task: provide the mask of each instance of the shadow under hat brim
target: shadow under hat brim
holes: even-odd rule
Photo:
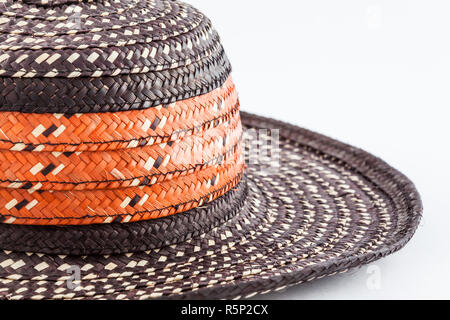
[[[374,261],[400,249],[410,240],[419,225],[422,209],[420,197],[412,183],[403,175],[379,159],[361,150],[304,129],[242,112],[242,119],[246,129],[260,129],[279,130],[279,166],[266,166],[275,163],[274,158],[261,156],[248,162],[245,199],[238,214],[224,215],[225,220],[205,233],[191,237],[183,242],[143,252],[105,256],[69,256],[21,253],[6,251],[0,252],[0,299],[199,299],[244,298],[342,272]]]

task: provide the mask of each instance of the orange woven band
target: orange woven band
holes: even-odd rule
[[[244,169],[241,141],[242,129],[238,110],[239,104],[233,83],[230,78],[224,86],[207,94],[168,105],[140,111],[66,116],[51,114],[24,114],[13,112],[0,113],[0,134],[5,137],[0,143],[0,219],[1,223],[36,225],[80,225],[119,222],[125,223],[159,218],[187,211],[216,199],[232,189],[241,179]]]
[[[210,127],[227,120],[231,113],[237,113],[238,107],[238,99],[235,87],[230,76],[223,86],[207,94],[188,99],[168,105],[142,110],[113,113],[91,113],[70,115],[58,114],[27,114],[16,112],[0,112],[0,150],[25,151],[46,151],[65,152],[98,151],[126,149],[144,145],[152,145],[172,141],[197,132],[201,132]]]

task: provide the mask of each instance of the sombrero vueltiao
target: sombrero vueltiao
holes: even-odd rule
[[[360,150],[303,129],[273,120],[239,112],[239,100],[230,74],[231,68],[216,32],[207,18],[193,7],[178,1],[156,0],[121,0],[89,1],[67,0],[0,0],[0,299],[140,299],[163,298],[244,298],[342,272],[374,261],[403,247],[417,228],[422,210],[420,197],[408,179],[382,161]]]

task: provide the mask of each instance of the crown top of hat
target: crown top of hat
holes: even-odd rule
[[[1,77],[32,78],[64,77],[68,78],[113,76],[128,74],[140,74],[188,66],[210,56],[221,49],[220,40],[209,19],[196,9],[189,5],[178,1],[158,0],[124,0],[94,1],[64,0],[0,0],[0,48],[0,73]]]

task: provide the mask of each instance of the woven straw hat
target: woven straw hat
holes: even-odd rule
[[[380,160],[363,151],[301,128],[238,111],[240,104],[231,76],[231,67],[210,20],[193,7],[178,1],[158,0],[0,0],[0,299],[140,299],[163,298],[242,298],[279,289],[348,270],[376,260],[402,248],[415,233],[422,211],[420,198],[413,185],[406,177]]]

